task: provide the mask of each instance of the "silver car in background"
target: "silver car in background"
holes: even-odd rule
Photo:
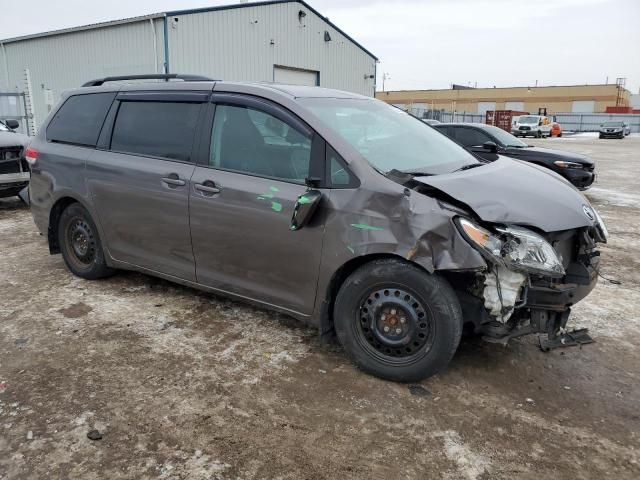
[[[7,120],[4,122],[0,120],[0,198],[14,196],[27,186],[30,178],[29,168],[24,156],[24,151],[30,138],[13,130],[19,126],[17,120]]]
[[[622,121],[608,121],[603,123],[600,127],[599,132],[599,138],[619,138],[621,139],[630,134],[631,132],[629,125]]]

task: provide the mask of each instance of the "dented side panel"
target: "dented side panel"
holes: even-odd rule
[[[358,189],[328,191],[322,209],[325,213],[325,235],[316,302],[316,317],[320,316],[320,308],[327,295],[331,280],[338,269],[352,260],[369,255],[394,255],[418,264],[430,273],[439,270],[483,270],[487,268],[486,260],[461,237],[453,222],[456,213],[441,207],[439,201],[404,188],[383,178],[381,182],[370,179]]]

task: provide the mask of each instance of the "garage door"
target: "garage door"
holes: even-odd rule
[[[495,110],[496,108],[496,103],[494,102],[478,102],[478,113],[484,115],[485,115],[487,111]]]
[[[595,107],[595,101],[572,101],[572,113],[594,113]]]
[[[520,111],[524,111],[524,102],[521,102],[514,101],[510,102],[505,102],[505,109],[507,110]]]
[[[284,84],[295,85],[318,86],[319,72],[278,66],[274,66],[274,82]]]

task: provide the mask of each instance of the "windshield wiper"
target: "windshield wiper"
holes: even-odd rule
[[[468,164],[461,167],[457,169],[450,173],[460,172],[458,171],[463,171],[478,167],[485,165],[485,163],[476,163],[472,164]]]

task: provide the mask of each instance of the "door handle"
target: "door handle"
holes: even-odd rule
[[[167,176],[162,178],[163,182],[169,185],[176,186],[182,186],[186,185],[186,181],[185,180],[181,180],[177,174],[173,173],[172,173]]]
[[[201,183],[198,183],[194,184],[194,188],[204,194],[208,194],[211,195],[215,194],[220,193],[220,188],[216,187],[214,182],[208,180],[200,184]]]

